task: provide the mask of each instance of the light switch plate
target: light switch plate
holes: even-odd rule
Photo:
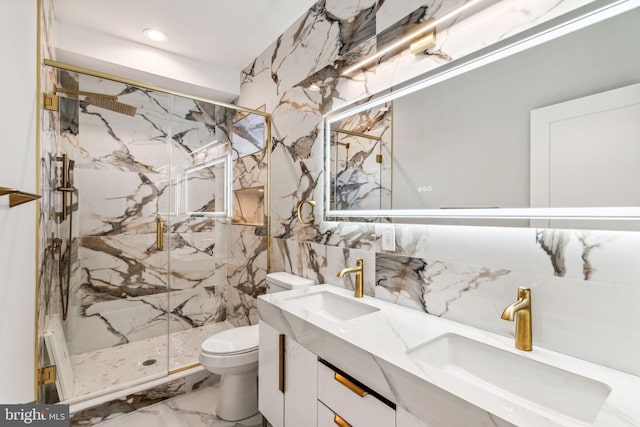
[[[381,236],[382,250],[389,251],[395,251],[395,228],[392,224],[387,226],[381,226]]]

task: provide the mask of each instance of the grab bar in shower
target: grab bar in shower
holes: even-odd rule
[[[41,196],[37,194],[31,193],[26,192],[12,188],[4,187],[0,187],[0,196],[9,195],[9,205],[11,208],[22,204],[39,199]]]

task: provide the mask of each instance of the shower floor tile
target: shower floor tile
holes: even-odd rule
[[[126,344],[71,356],[71,360],[74,376],[74,398],[118,390],[135,381],[139,381],[154,375],[166,375],[166,371],[197,363],[201,343],[212,334],[234,327],[231,323],[224,321],[210,324],[200,327],[172,333],[168,344],[167,335],[131,342]],[[147,365],[142,363],[155,358],[155,363]],[[169,344],[169,364],[167,366],[167,348]]]
[[[219,388],[215,385],[172,398],[162,402],[95,425],[105,427],[212,427],[261,427],[262,416],[258,415],[238,422],[230,422],[219,419],[216,415],[216,405]]]

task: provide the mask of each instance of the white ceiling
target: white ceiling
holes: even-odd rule
[[[60,42],[63,49],[86,50],[75,54],[96,55],[89,47],[78,47],[79,38],[94,40],[94,47],[104,48],[104,44],[121,45],[126,42],[135,44],[137,49],[144,47],[150,51],[160,50],[177,58],[186,58],[187,65],[197,63],[212,70],[238,74],[238,83],[240,71],[271,44],[317,0],[107,0],[54,0],[57,25],[61,32]],[[143,37],[142,32],[145,28],[157,28],[168,34],[169,40],[165,42],[154,42]],[[233,92],[239,91],[239,85]]]

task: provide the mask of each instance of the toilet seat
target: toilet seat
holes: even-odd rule
[[[248,326],[233,328],[214,334],[203,342],[201,346],[201,350],[203,354],[214,356],[228,356],[239,355],[252,352],[257,351],[259,338],[258,333],[258,325]]]

